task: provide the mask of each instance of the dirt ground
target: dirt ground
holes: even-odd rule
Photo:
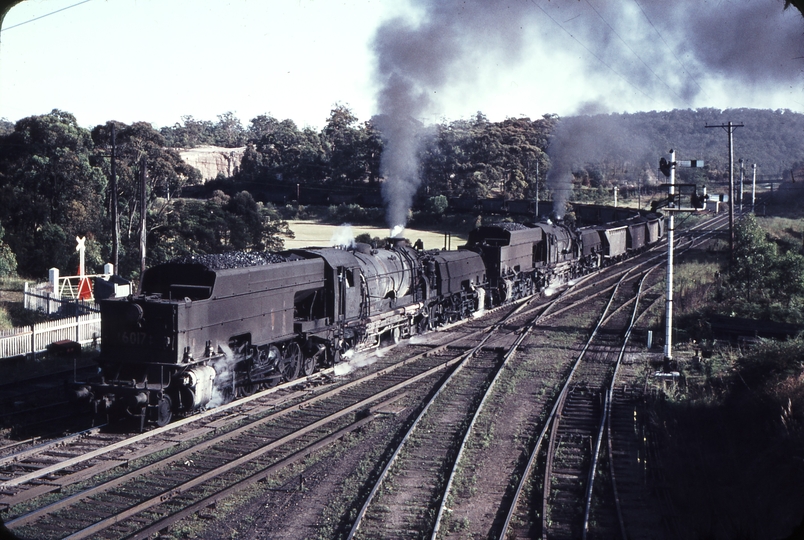
[[[386,238],[390,232],[384,228],[377,227],[344,225],[339,226],[324,224],[312,221],[288,221],[289,227],[295,234],[295,239],[284,239],[285,249],[294,249],[314,246],[319,247],[328,247],[336,244],[335,239],[344,238],[353,238],[362,234],[367,233],[374,237]],[[416,240],[421,239],[426,249],[440,248],[455,249],[466,242],[466,238],[453,235],[445,237],[444,233],[412,229],[406,229],[402,235],[413,244]]]

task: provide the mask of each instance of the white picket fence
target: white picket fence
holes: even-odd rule
[[[73,317],[45,322],[37,324],[0,332],[0,358],[5,358],[38,353],[47,350],[48,346],[56,341],[69,340],[75,341],[83,345],[99,343],[101,334],[101,320],[100,313],[90,313]]]
[[[64,298],[46,291],[36,293],[37,289],[29,288],[26,282],[23,294],[23,304],[26,310],[38,311],[47,314],[53,314],[66,312],[71,314],[78,313],[99,312],[98,304],[93,300],[87,300]]]

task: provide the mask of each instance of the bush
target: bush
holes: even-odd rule
[[[738,372],[747,385],[752,388],[768,384],[775,384],[779,381],[792,377],[797,377],[802,371],[802,360],[804,356],[804,338],[799,336],[794,339],[786,341],[762,340],[759,345],[754,347],[738,360],[737,365]]]

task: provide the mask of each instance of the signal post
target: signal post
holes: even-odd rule
[[[653,206],[654,210],[663,209],[668,213],[666,234],[668,248],[667,255],[666,297],[666,321],[664,355],[665,365],[669,365],[672,360],[672,334],[673,302],[674,216],[676,212],[694,212],[704,209],[707,196],[705,186],[701,195],[698,195],[696,184],[675,184],[675,173],[676,167],[704,167],[704,160],[675,161],[675,152],[671,148],[669,163],[665,158],[661,158],[659,167],[661,171],[668,179],[666,185],[668,192],[667,200]],[[683,195],[690,195],[690,206],[684,206],[682,200]]]

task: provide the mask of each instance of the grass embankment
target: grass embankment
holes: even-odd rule
[[[685,538],[720,539],[774,539],[790,537],[804,515],[804,400],[804,341],[801,337],[784,342],[764,341],[748,347],[714,341],[707,335],[706,314],[731,310],[735,285],[729,283],[727,242],[719,240],[700,250],[679,257],[676,262],[675,293],[676,341],[679,345],[679,370],[682,376],[679,384],[659,390],[653,401],[651,420],[663,473],[674,508],[668,508],[668,514],[675,515],[679,535]],[[780,250],[800,252],[802,236],[800,221],[778,218],[759,219],[769,240],[777,243]],[[693,341],[702,339],[712,355],[698,360],[692,358]]]

